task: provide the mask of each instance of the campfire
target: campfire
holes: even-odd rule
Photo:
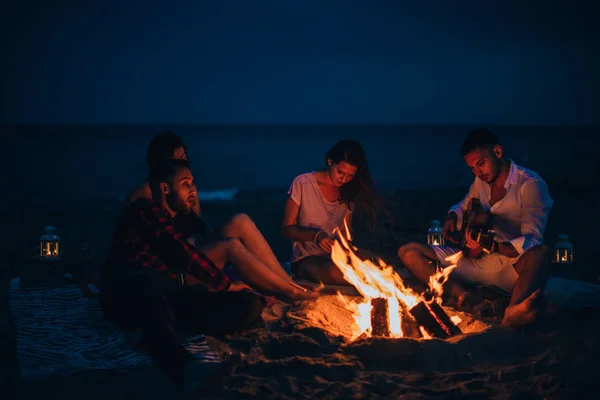
[[[372,337],[400,338],[405,337],[430,339],[431,338],[446,338],[462,332],[457,325],[461,322],[458,316],[450,318],[441,306],[441,297],[443,293],[443,286],[462,254],[458,253],[447,259],[452,265],[435,273],[430,279],[428,289],[422,296],[406,287],[401,277],[394,271],[393,267],[380,260],[376,264],[370,260],[363,260],[357,256],[355,247],[350,244],[352,238],[346,226],[345,235],[338,232],[339,239],[334,244],[331,255],[333,261],[342,272],[346,280],[352,284],[363,297],[351,301],[338,292],[339,301],[352,313],[355,323],[352,329],[352,341]]]

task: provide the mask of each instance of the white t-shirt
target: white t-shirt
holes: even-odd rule
[[[299,227],[319,229],[332,236],[334,229],[338,228],[343,231],[344,227],[344,218],[351,212],[345,204],[337,201],[331,202],[323,196],[316,179],[316,172],[312,172],[300,175],[294,179],[288,192],[289,197],[299,206],[299,211],[296,224]],[[311,255],[329,255],[318,244],[312,241],[306,242],[293,242],[291,261],[294,262]]]

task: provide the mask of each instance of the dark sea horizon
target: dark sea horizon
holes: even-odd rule
[[[459,153],[460,144],[467,132],[478,126],[387,126],[365,125],[338,126],[296,125],[227,125],[217,126],[185,125],[3,125],[2,129],[6,162],[13,162],[19,172],[16,183],[20,192],[22,206],[65,202],[120,200],[136,185],[144,181],[147,171],[145,160],[147,146],[154,135],[167,129],[180,135],[186,144],[199,192],[207,193],[237,188],[239,194],[274,193],[287,189],[296,175],[322,168],[326,151],[340,139],[356,139],[362,144],[366,152],[371,173],[380,190],[388,191],[466,186],[474,179]],[[545,180],[572,174],[587,173],[598,166],[600,140],[594,134],[600,132],[600,127],[552,126],[490,126],[500,138],[506,155],[517,163],[541,174]]]

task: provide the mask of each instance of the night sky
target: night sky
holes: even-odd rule
[[[330,1],[322,0],[282,1],[175,1],[171,2],[143,1],[7,1],[0,8],[2,36],[2,103],[0,118],[1,123],[80,123],[285,124],[355,124],[600,124],[598,94],[600,90],[600,47],[595,6],[592,1],[524,1],[492,2],[476,1]]]

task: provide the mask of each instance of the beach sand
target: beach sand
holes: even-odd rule
[[[497,327],[498,318],[486,318],[487,330],[466,334],[449,340],[369,339],[350,343],[322,330],[285,317],[287,309],[281,308],[277,317],[254,329],[222,338],[209,338],[211,344],[224,358],[231,350],[242,357],[230,374],[211,381],[200,398],[261,398],[290,399],[329,398],[333,399],[366,398],[435,399],[446,398],[597,398],[598,379],[596,369],[600,355],[600,314],[595,308],[559,314],[535,327],[519,331],[508,331]],[[23,286],[64,286],[63,273],[72,273],[76,282],[89,282],[97,274],[104,259],[116,217],[122,208],[118,202],[107,201],[93,204],[63,204],[50,207],[16,211],[3,219],[1,283],[5,289],[13,276],[20,276]],[[106,371],[81,373],[74,376],[24,383],[19,374],[15,345],[15,330],[7,300],[1,304],[0,333],[3,344],[0,355],[3,399],[40,398],[133,399],[176,398],[178,392],[160,371],[153,368],[118,374]],[[424,233],[408,233],[401,227],[417,227],[426,230],[431,219],[442,219],[448,207],[463,196],[465,188],[419,191],[402,191],[394,194],[395,221],[383,221],[369,234],[357,232],[355,243],[378,254],[388,263],[400,267],[396,252],[398,246],[409,241],[424,241]],[[590,213],[583,204],[598,204],[598,190],[576,190],[558,187],[551,190],[555,203],[546,234],[548,243],[552,245],[559,233],[568,233],[575,246],[577,263],[571,266],[551,269],[554,275],[587,280],[597,284],[599,248],[595,246],[597,222],[590,221]],[[288,260],[289,244],[278,235],[283,206],[283,194],[280,202],[257,195],[231,203],[202,205],[208,226],[215,226],[236,212],[245,212],[253,218],[271,244],[280,260]],[[35,259],[37,240],[43,227],[50,224],[58,228],[65,257],[58,263],[40,263]]]

